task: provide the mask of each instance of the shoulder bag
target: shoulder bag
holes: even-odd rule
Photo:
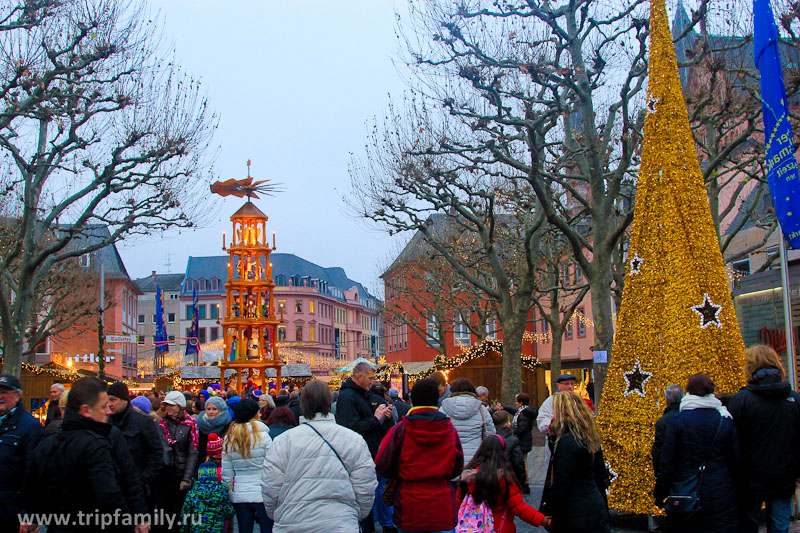
[[[669,495],[665,500],[664,508],[667,513],[688,518],[700,512],[701,508],[699,495],[704,471],[713,451],[714,446],[721,429],[723,421],[723,417],[721,415],[717,428],[709,448],[708,455],[695,472],[689,477],[684,480],[673,482]]]

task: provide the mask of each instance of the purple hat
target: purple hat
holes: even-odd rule
[[[146,413],[151,413],[152,405],[150,400],[143,396],[139,396],[131,400],[131,405],[137,408]]]

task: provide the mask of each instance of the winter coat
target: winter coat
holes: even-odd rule
[[[25,476],[27,467],[37,446],[44,436],[44,430],[39,422],[28,412],[24,410],[20,401],[14,409],[8,414],[0,427],[0,525],[11,523],[17,524],[16,514],[21,510],[21,481]]]
[[[280,422],[278,423],[274,423],[269,426],[269,434],[271,439],[274,440],[278,436],[291,429],[296,426]]]
[[[602,450],[593,454],[570,433],[564,433],[557,442],[548,469],[541,511],[546,515],[552,516],[553,531],[567,533],[587,533],[610,532],[606,493],[609,483]]]
[[[652,456],[652,461],[656,474],[659,470],[659,466],[664,439],[668,424],[672,417],[679,412],[680,402],[675,402],[668,405],[663,414],[655,424],[655,434],[654,441],[651,452]]]
[[[182,533],[223,533],[225,529],[225,520],[233,518],[234,510],[229,497],[229,492],[226,486],[214,479],[201,479],[196,481],[187,494],[182,511],[182,516],[194,515],[194,522],[191,516],[181,528]],[[202,516],[202,521],[197,517]]]
[[[530,406],[522,406],[513,414],[512,425],[515,436],[519,439],[521,450],[523,454],[529,453],[532,448],[532,431],[535,426],[536,419],[539,411],[534,407]]]
[[[178,423],[170,417],[165,417],[164,420],[167,426],[171,438],[177,442],[173,445],[174,453],[174,465],[165,467],[167,477],[184,481],[190,482],[196,470],[198,455],[198,448],[193,445],[191,435],[191,428],[187,425]],[[187,412],[184,416],[190,416]],[[164,432],[159,426],[159,430]]]
[[[376,470],[386,478],[399,477],[394,499],[393,519],[396,526],[404,530],[419,531],[448,531],[454,528],[457,520],[458,508],[456,504],[454,487],[450,480],[460,475],[463,468],[464,456],[458,434],[448,417],[433,407],[417,407],[399,421],[384,438],[375,461]]]
[[[525,461],[519,439],[511,433],[511,429],[507,427],[497,429],[497,435],[503,437],[505,444],[505,450],[508,463],[511,467],[520,486],[526,485],[526,470]]]
[[[337,424],[333,416],[319,413],[310,422],[301,417],[301,424],[282,435],[273,442],[265,461],[262,478],[262,493],[267,514],[275,520],[274,533],[308,533],[321,531],[331,533],[359,531],[358,522],[368,516],[374,503],[377,484],[375,469],[367,444],[359,434]],[[312,425],[329,442],[330,448],[315,431],[307,425]]]
[[[164,451],[163,442],[159,434],[160,429],[149,416],[138,411],[129,404],[123,412],[110,417],[110,422],[120,430],[125,439],[130,453],[137,470],[140,474],[144,484],[149,485],[153,482],[163,466]]]
[[[401,419],[402,417],[407,415],[409,410],[412,409],[410,405],[404,401],[398,398],[398,399],[394,400],[393,405],[394,411],[397,415],[397,420]]]
[[[656,478],[655,493],[656,503],[660,504],[669,495],[674,482],[694,475],[702,463],[706,462],[699,495],[701,508],[700,519],[700,531],[717,532],[737,532],[735,484],[736,469],[740,459],[739,445],[734,425],[730,418],[723,417],[721,428],[711,450],[710,447],[720,421],[720,415],[716,409],[700,408],[701,409],[684,410],[673,416],[668,425],[660,460],[660,469]]]
[[[495,433],[495,428],[490,414],[476,395],[469,393],[453,393],[445,399],[440,408],[443,413],[450,417],[453,425],[457,431],[464,451],[464,460],[465,464],[469,463],[486,435]]]
[[[382,439],[394,423],[390,417],[386,417],[380,422],[374,415],[377,406],[386,402],[361,388],[349,377],[341,386],[335,417],[337,423],[360,434],[366,442],[373,458],[377,453]]]
[[[546,515],[525,503],[522,495],[516,484],[512,484],[506,494],[506,480],[500,479],[500,495],[505,494],[505,498],[498,496],[495,504],[492,508],[494,531],[498,533],[516,533],[515,516],[528,523],[537,527],[541,525]],[[467,484],[459,483],[458,499],[460,503],[468,493],[472,494],[475,487],[474,483]]]
[[[239,452],[233,451],[232,444],[227,438],[223,447],[222,464],[222,481],[232,489],[230,496],[233,503],[254,503],[263,501],[261,490],[261,475],[266,455],[272,443],[267,426],[259,421],[255,421],[261,439],[256,444],[255,439],[251,434],[251,441],[250,456],[246,458]],[[246,426],[250,433],[251,426],[248,422]]]
[[[295,416],[295,419],[298,420],[302,414],[301,412],[300,401],[298,400],[290,400],[287,406],[292,412]]]
[[[124,436],[111,425],[98,422],[73,412],[67,411],[60,431],[42,441],[35,451],[24,482],[24,499],[27,511],[37,513],[60,513],[76,516],[78,512],[93,513],[97,510],[101,513],[145,513],[142,485],[129,454]],[[100,525],[94,528],[72,524],[65,526],[48,525],[48,533],[99,531]],[[132,500],[127,499],[138,494],[138,499]]]
[[[48,400],[47,404],[48,404],[46,417],[45,420],[45,428],[51,423],[57,420],[62,420],[63,418],[59,404],[59,401]]]
[[[732,415],[741,449],[743,464],[742,480],[747,497],[762,499],[779,499],[788,498],[795,493],[795,479],[800,478],[800,459],[797,454],[800,449],[800,394],[791,390],[790,385],[781,379],[778,369],[761,369],[755,373],[749,384],[732,398],[728,408]]]

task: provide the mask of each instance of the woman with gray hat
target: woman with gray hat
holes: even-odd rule
[[[181,511],[185,497],[191,485],[191,481],[195,471],[198,455],[198,442],[199,438],[196,420],[185,412],[186,402],[185,396],[177,391],[172,391],[167,394],[162,403],[166,406],[166,414],[159,422],[160,429],[163,433],[166,442],[165,455],[165,465],[153,486],[154,490],[154,498],[157,509],[163,509],[165,513],[177,515]]]
[[[227,408],[226,401],[217,396],[210,396],[205,403],[205,409],[197,417],[197,424],[199,437],[198,442],[198,457],[204,460],[207,454],[207,446],[209,434],[214,433],[223,438],[231,422],[231,418]]]

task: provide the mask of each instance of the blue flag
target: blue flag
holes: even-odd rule
[[[192,314],[192,321],[190,329],[187,336],[187,341],[185,355],[187,356],[198,353],[198,332],[199,328],[198,323],[198,300],[196,286],[193,289]]]
[[[164,303],[163,294],[160,289],[160,286],[157,286],[156,299],[156,325],[155,340],[156,350],[162,355],[169,352],[169,347],[167,334],[164,319]]]
[[[791,248],[800,248],[800,183],[794,151],[791,125],[789,121],[784,81],[778,47],[778,35],[771,6],[769,0],[754,0],[754,43],[755,63],[760,72],[762,105],[765,137],[765,149],[767,177],[778,221]]]

